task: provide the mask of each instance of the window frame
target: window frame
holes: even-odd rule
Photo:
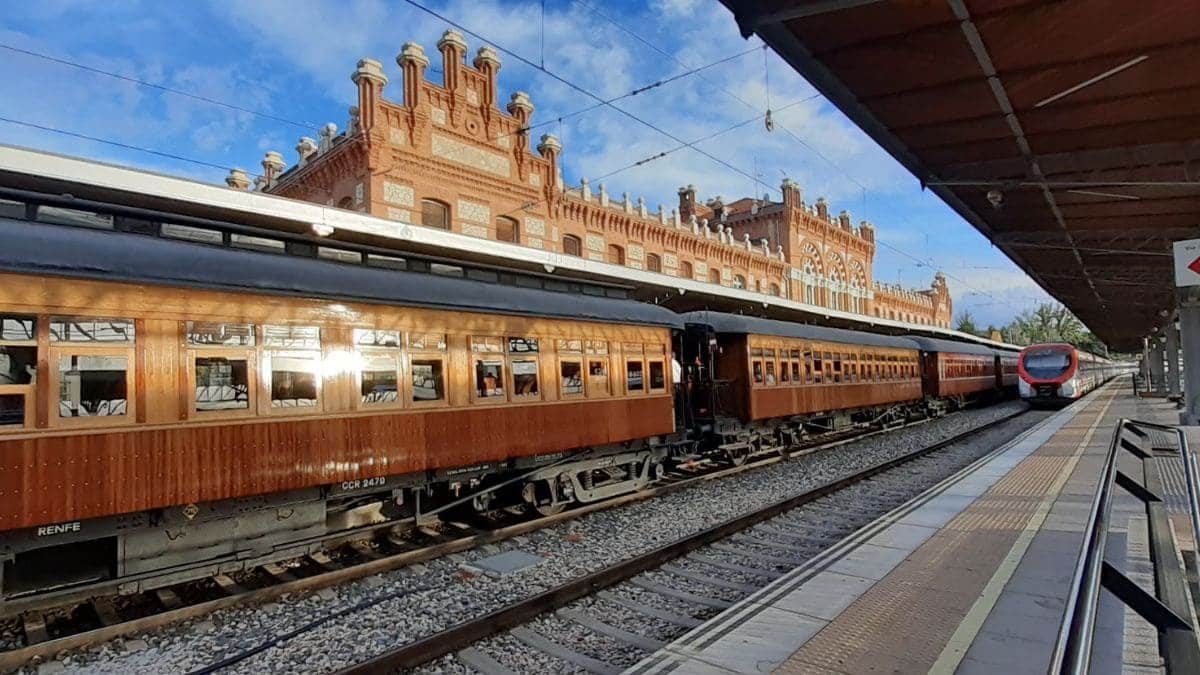
[[[324,378],[322,370],[327,346],[325,331],[322,326],[315,324],[264,323],[255,325],[259,362],[259,391],[263,393],[259,398],[259,414],[263,416],[313,415],[323,413],[325,405]],[[316,359],[314,378],[316,393],[316,405],[300,407],[274,406],[272,381],[274,372],[271,368],[273,357],[312,356]],[[278,347],[267,344],[266,331],[267,327],[308,328],[316,328],[319,347],[313,348]]]
[[[470,396],[471,405],[500,405],[508,403],[511,395],[510,368],[506,343],[507,337],[500,335],[469,335],[468,339]],[[477,361],[499,361],[501,366],[506,372],[501,373],[500,385],[503,389],[503,394],[491,396],[480,395],[477,378]],[[474,349],[477,341],[482,341],[493,338],[499,341],[499,351],[481,350]]]
[[[421,208],[421,220],[420,224],[425,227],[447,231],[453,231],[453,218],[450,204],[435,198],[425,197],[420,200]],[[436,205],[443,208],[445,226],[431,225],[426,222],[426,204]]]
[[[569,400],[587,398],[589,394],[588,381],[588,365],[584,339],[568,338],[556,338],[555,345],[556,384],[560,399]],[[579,368],[580,392],[568,393],[565,390],[562,368],[564,363],[577,363]],[[579,341],[579,349],[575,350],[568,347],[563,347],[563,343],[568,343],[572,341]]]
[[[495,218],[495,225],[496,240],[507,243],[520,244],[521,240],[520,232],[521,228],[518,220],[509,216],[500,215]],[[501,230],[500,224],[502,223],[511,224],[511,228],[512,238],[501,238],[500,234]]]
[[[49,375],[51,392],[61,392],[62,376],[60,369],[60,361],[65,356],[108,356],[125,358],[127,365],[125,374],[126,386],[126,406],[125,415],[73,417],[62,417],[61,412],[61,393],[53,396],[54,404],[48,415],[49,426],[62,428],[127,426],[137,424],[137,410],[136,373],[137,367],[135,343],[103,343],[51,342],[48,352]]]
[[[560,244],[564,255],[569,255],[575,257],[583,257],[583,243],[580,237],[570,234],[563,234]],[[568,243],[571,243],[573,251],[569,250]]]
[[[405,383],[407,376],[406,350],[407,336],[404,332],[391,329],[359,326],[351,330],[351,346],[356,364],[354,375],[355,410],[369,411],[406,408],[405,393]],[[393,358],[396,377],[396,400],[392,402],[387,401],[368,403],[363,400],[362,390],[366,359],[382,355]],[[360,330],[379,332],[398,332],[398,340],[396,346],[360,344],[353,334]]]
[[[257,415],[258,387],[260,378],[255,375],[259,372],[257,346],[232,346],[228,347],[210,346],[197,346],[185,341],[187,358],[188,403],[185,416],[190,420],[203,420],[223,418],[236,418],[253,417]],[[245,358],[247,371],[247,406],[242,409],[212,410],[198,410],[196,397],[197,377],[196,362],[197,358]]]
[[[46,375],[35,372],[39,364],[38,353],[38,333],[43,330],[41,317],[14,312],[10,313],[0,313],[0,319],[9,317],[32,320],[34,334],[28,339],[20,340],[0,338],[0,347],[20,347],[33,349],[35,373],[31,382],[22,384],[0,384],[0,396],[20,395],[23,399],[23,414],[21,423],[12,425],[0,425],[0,434],[15,432],[28,431],[36,427],[37,409],[37,377]]]
[[[434,331],[421,331],[417,332],[405,332],[403,336],[402,358],[405,375],[403,382],[403,397],[405,401],[404,408],[441,408],[450,407],[449,382],[448,371],[449,334]],[[417,400],[415,396],[415,361],[430,361],[433,360],[440,361],[441,399]],[[440,335],[443,346],[441,349],[424,346],[418,348],[413,346],[414,335]]]
[[[502,338],[505,357],[505,364],[508,371],[506,375],[508,382],[508,400],[514,403],[520,403],[539,402],[545,399],[545,389],[542,375],[541,346],[543,339],[539,337],[529,335],[519,336],[507,335]],[[516,376],[514,364],[518,361],[528,361],[533,360],[537,389],[537,394],[527,395],[518,394],[515,386]],[[538,346],[537,351],[523,352],[510,351],[510,339],[521,339],[535,342]]]

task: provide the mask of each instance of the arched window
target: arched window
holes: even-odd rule
[[[709,274],[709,282],[717,284],[721,284],[721,274],[719,269],[710,269]]]
[[[606,258],[606,262],[616,265],[625,265],[625,254],[624,250],[621,246],[614,244],[610,244],[607,249]]]
[[[428,199],[423,199],[421,203],[422,205],[422,225],[429,227],[446,230],[450,230],[450,208],[448,204],[436,200]]]
[[[781,296],[781,289],[779,285],[771,282],[769,289],[770,295],[775,296]]]
[[[684,261],[680,263],[679,274],[680,278],[694,279],[694,269],[692,263]]]
[[[565,235],[562,239],[562,252],[567,255],[579,257],[582,255],[582,243],[580,238],[572,235]]]
[[[661,272],[661,260],[659,256],[652,253],[646,254],[646,270],[652,272]]]
[[[804,286],[804,302],[811,305],[817,304],[816,295],[816,290],[814,284],[809,283]]]
[[[338,201],[337,207],[342,209],[351,210],[353,207],[353,197],[347,196]]]
[[[519,243],[519,226],[518,221],[512,218],[504,216],[499,216],[496,220],[496,240],[513,243]]]
[[[733,287],[737,289],[744,289],[746,286],[746,280],[744,276],[740,275],[734,275],[733,280]]]

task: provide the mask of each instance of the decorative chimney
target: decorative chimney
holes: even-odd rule
[[[685,187],[681,187],[678,191],[679,199],[679,212],[682,219],[686,221],[691,219],[696,213],[695,205],[696,199],[696,187],[690,184]]]
[[[377,107],[382,100],[382,90],[389,81],[382,69],[382,65],[379,61],[368,58],[358,60],[356,71],[351,76],[358,89],[359,126],[362,131],[369,132],[373,129],[375,124]]]
[[[847,231],[851,230],[851,217],[849,211],[844,210],[839,213],[838,217],[838,221],[842,229],[847,230]]]
[[[263,176],[266,182],[267,186],[272,186],[283,172],[286,165],[281,154],[275,151],[268,151],[265,155],[261,163],[263,170]]]
[[[443,64],[444,86],[449,92],[456,92],[461,81],[461,71],[468,45],[462,35],[456,30],[450,29],[445,31],[436,45],[443,56]]]
[[[328,151],[333,146],[333,141],[337,134],[337,125],[330,121],[319,130],[319,135],[318,152],[323,153]]]
[[[562,148],[561,143],[557,137],[551,134],[545,134],[541,136],[540,142],[537,147],[538,152],[549,161],[550,167],[549,176],[546,184],[551,186],[558,171],[558,161]]]
[[[828,205],[824,197],[819,197],[815,205],[818,217],[823,221],[830,222],[828,207]]]
[[[298,166],[305,166],[311,158],[317,154],[318,147],[315,141],[308,137],[301,137],[295,147],[298,157]]]
[[[429,62],[422,46],[413,42],[406,42],[395,60],[402,70],[404,87],[403,96],[404,106],[414,110],[420,103],[421,85],[424,80],[424,74]]]
[[[497,53],[494,49],[488,46],[482,46],[477,52],[473,64],[476,69],[485,76],[486,82],[483,93],[481,105],[489,111],[496,106],[497,96],[497,77],[501,67],[501,63]]]
[[[708,201],[706,205],[714,212],[714,220],[721,221],[725,221],[725,208],[722,197],[721,198],[719,195]]]
[[[802,199],[802,193],[799,185],[789,178],[784,178],[781,184],[781,192],[783,196],[783,202],[785,209],[802,208],[803,204]]]
[[[227,185],[231,188],[239,190],[247,190],[250,186],[250,182],[249,178],[243,169],[239,168],[232,168],[225,180]]]
[[[860,222],[859,231],[859,235],[862,239],[870,242],[874,242],[874,226],[868,221],[864,220]]]
[[[521,131],[517,134],[517,150],[521,153],[527,152],[528,140],[528,128],[531,117],[534,111],[534,107],[528,93],[518,91],[513,93],[507,106],[507,110],[518,122]]]

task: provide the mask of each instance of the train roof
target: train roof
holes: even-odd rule
[[[979,344],[919,336],[909,336],[910,339],[917,343],[922,351],[931,352],[954,353],[994,356],[1003,351]]]
[[[164,239],[144,235],[43,224],[0,218],[0,271],[86,278],[108,281],[143,283],[403,305],[407,306],[681,328],[680,316],[664,307],[638,301],[556,292],[412,272],[376,268]]]
[[[681,315],[685,323],[708,325],[719,333],[753,334],[819,340],[856,345],[886,347],[915,350],[919,346],[911,339],[906,337],[890,336],[852,330],[775,320],[742,315],[705,311],[693,311]]]

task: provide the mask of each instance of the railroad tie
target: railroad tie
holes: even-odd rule
[[[662,566],[660,570],[704,585],[747,593],[753,593],[760,589],[760,585],[746,584],[720,579],[669,563]]]
[[[456,654],[457,660],[475,671],[484,675],[516,675],[515,673],[503,665],[477,649],[469,647],[460,651]]]
[[[568,663],[575,665],[597,675],[619,675],[621,669],[574,651],[548,639],[532,630],[517,626],[509,631],[512,636],[529,646]]]
[[[626,599],[609,591],[601,591],[596,595],[600,598],[649,617],[656,618],[672,624],[686,628],[693,628],[701,625],[704,621],[688,616],[683,616],[645,605],[636,601]]]
[[[730,544],[715,543],[710,545],[712,548],[748,558],[758,560],[777,565],[782,565],[796,567],[804,563],[804,560],[770,555],[747,550]]]
[[[619,642],[639,648],[649,653],[653,653],[665,646],[666,642],[624,630],[608,624],[576,610],[562,609],[556,613],[562,617],[573,621],[598,634],[606,636]]]
[[[741,565],[720,560],[698,553],[692,553],[685,556],[689,559],[695,562],[726,570],[752,575],[758,576],[769,580],[773,580],[783,576],[784,573],[771,569]]]
[[[30,611],[22,614],[22,622],[27,644],[31,645],[49,641],[49,636],[44,615],[40,612],[36,611]]]
[[[635,577],[628,582],[633,585],[643,589],[663,596],[677,599],[686,602],[720,610],[730,607],[733,603],[729,601],[691,593],[673,588],[665,585]]]
[[[121,620],[111,599],[106,596],[101,596],[92,599],[90,602],[94,612],[102,625],[107,626],[118,624]]]

